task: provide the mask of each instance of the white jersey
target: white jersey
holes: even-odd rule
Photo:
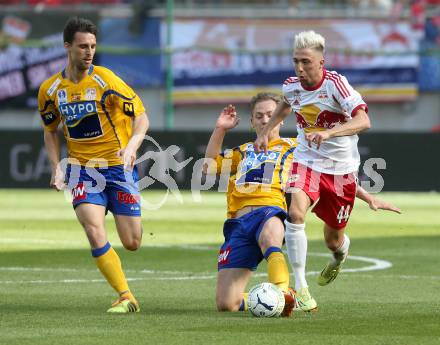
[[[297,77],[290,77],[284,82],[283,89],[284,101],[290,105],[296,116],[298,133],[297,140],[298,144],[295,154],[294,160],[319,172],[337,175],[345,174],[357,171],[360,163],[360,158],[357,147],[358,135],[336,137],[323,141],[319,149],[313,143],[311,149],[305,139],[305,133],[325,130],[345,122],[352,118],[358,109],[363,108],[367,111],[367,106],[359,93],[352,88],[345,77],[333,71],[324,71],[323,78],[315,88],[304,88]]]

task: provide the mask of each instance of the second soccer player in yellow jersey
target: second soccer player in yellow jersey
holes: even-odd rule
[[[74,209],[78,219],[85,231],[97,266],[105,278],[118,294],[118,299],[107,312],[114,313],[123,313],[136,312],[140,310],[138,302],[129,288],[119,257],[108,241],[104,223],[105,214],[109,211],[113,213],[118,233],[122,243],[126,249],[135,250],[139,248],[142,235],[140,201],[137,172],[135,167],[136,153],[144,138],[149,122],[142,102],[132,89],[110,70],[92,64],[96,47],[96,26],[86,19],[76,17],[69,20],[64,29],[64,46],[67,52],[68,62],[66,68],[45,81],[39,89],[38,102],[44,130],[45,145],[52,168],[51,186],[58,190],[66,188],[65,182],[72,193]],[[65,176],[60,166],[60,146],[57,129],[61,123],[67,143],[69,164]]]

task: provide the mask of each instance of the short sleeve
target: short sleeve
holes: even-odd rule
[[[111,90],[113,91],[113,106],[117,107],[126,115],[130,117],[138,116],[144,113],[145,109],[141,99],[139,97],[133,90],[132,88],[125,83],[122,79],[117,76],[113,74],[111,86]]]
[[[242,157],[242,155],[239,147],[236,147],[232,149],[227,149],[220,153],[216,158],[216,162],[217,174],[224,172],[225,168],[230,169],[231,174],[235,174],[237,171],[238,166]]]
[[[345,77],[336,73],[335,75],[332,75],[333,95],[334,99],[338,102],[344,112],[348,113],[350,116],[354,116],[354,115],[358,109],[363,108],[367,113],[368,109],[366,102],[363,100],[361,95],[350,85]]]
[[[39,89],[38,98],[38,105],[39,111],[41,118],[43,127],[47,130],[52,132],[57,130],[59,124],[61,120],[59,113],[56,108],[53,100],[49,96],[46,89],[43,84]]]

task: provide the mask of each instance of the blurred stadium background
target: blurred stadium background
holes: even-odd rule
[[[389,0],[257,0],[181,1],[61,0],[0,0],[0,343],[9,345],[44,344],[149,344],[269,344],[439,344],[440,335],[438,250],[439,246],[440,165],[440,0],[393,1]],[[239,127],[227,135],[225,145],[232,147],[255,137],[249,126],[248,100],[259,90],[281,91],[282,81],[293,74],[291,51],[294,33],[311,28],[327,36],[327,68],[343,73],[367,100],[373,128],[360,136],[359,146],[363,162],[378,157],[382,163],[367,169],[362,162],[360,177],[375,188],[379,180],[371,178],[371,168],[383,175],[385,192],[380,196],[402,208],[402,215],[370,211],[365,203],[358,202],[350,220],[351,253],[342,274],[329,288],[318,288],[314,278],[326,261],[321,222],[313,215],[308,218],[308,274],[312,292],[319,302],[320,311],[314,315],[297,312],[293,319],[257,320],[244,313],[215,313],[215,281],[218,244],[222,241],[225,201],[223,193],[202,192],[203,203],[189,192],[171,193],[161,208],[143,213],[144,246],[135,254],[121,249],[112,217],[105,218],[110,241],[121,256],[131,286],[142,305],[142,312],[134,318],[111,317],[104,312],[114,295],[92,263],[87,239],[82,234],[74,213],[62,194],[49,190],[50,168],[45,151],[36,100],[39,84],[66,64],[61,32],[68,17],[78,14],[98,23],[98,52],[94,64],[108,66],[134,87],[148,108],[154,141],[146,142],[141,151],[150,154],[139,168],[141,176],[151,176],[142,197],[157,206],[166,198],[166,186],[190,188],[193,168],[203,152],[219,112],[228,103],[236,104],[242,121]],[[295,122],[292,116],[284,126],[283,135],[295,136]],[[265,279],[265,262],[248,287]],[[376,268],[378,261],[390,265]],[[178,183],[172,186],[168,174]]]
[[[440,145],[440,0],[338,0],[208,1],[186,0],[165,1],[79,0],[0,0],[0,151],[3,161],[0,167],[0,187],[47,187],[50,169],[43,149],[42,134],[36,103],[36,93],[41,82],[64,67],[65,55],[62,45],[62,28],[68,17],[77,14],[97,22],[99,27],[98,52],[94,63],[111,68],[138,91],[147,106],[151,121],[151,134],[164,149],[174,143],[181,149],[173,156],[162,159],[161,166],[193,157],[193,162],[200,157],[220,109],[228,103],[237,104],[242,120],[239,129],[227,138],[227,145],[234,145],[253,136],[249,131],[247,102],[256,91],[267,90],[280,92],[283,80],[292,74],[291,49],[294,34],[305,29],[313,29],[325,35],[328,46],[326,66],[347,76],[349,80],[367,99],[373,126],[369,133],[361,135],[360,148],[363,160],[373,157],[386,159],[386,169],[379,167],[385,180],[385,191],[440,191],[438,150]],[[189,187],[192,162],[175,174],[179,186]],[[294,117],[284,127],[284,135],[294,135]],[[368,172],[361,170],[361,176],[368,181]]]

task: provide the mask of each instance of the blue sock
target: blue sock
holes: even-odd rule
[[[110,243],[108,241],[103,247],[99,248],[92,249],[91,252],[92,256],[96,258],[97,257],[99,257],[105,254],[111,247]]]
[[[281,248],[273,246],[271,247],[269,247],[264,254],[265,259],[267,260],[269,258],[270,254],[274,252],[278,252],[282,253],[282,252]]]

